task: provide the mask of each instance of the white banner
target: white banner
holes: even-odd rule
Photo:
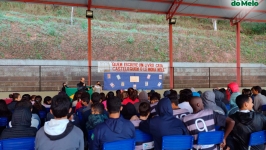
[[[123,62],[115,61],[111,62],[105,61],[98,61],[98,72],[140,72],[138,73],[143,72],[157,73],[161,73],[168,74],[169,63],[155,62]]]

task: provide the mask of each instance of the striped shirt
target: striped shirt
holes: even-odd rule
[[[183,120],[183,121],[187,127],[188,131],[189,131],[190,135],[194,136],[194,143],[193,147],[196,148],[198,147],[197,143],[198,133],[200,132],[204,132],[215,131],[215,125],[224,127],[226,122],[226,116],[221,115],[214,111],[209,109],[205,109],[195,114],[190,114],[184,117]],[[216,145],[202,145],[201,144],[200,149],[209,150],[217,150]]]
[[[185,109],[174,109],[173,111],[173,115],[177,118],[181,119],[187,115],[190,114],[189,110]]]

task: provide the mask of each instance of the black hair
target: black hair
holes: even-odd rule
[[[264,88],[261,92],[262,95],[266,96],[266,90]]]
[[[115,97],[113,92],[111,91],[107,93],[106,97],[107,101],[110,99],[114,98]]]
[[[90,100],[90,94],[86,92],[83,92],[81,95],[81,99],[84,103],[85,102],[89,104]]]
[[[69,112],[69,110],[71,107],[71,103],[69,97],[65,95],[57,95],[53,97],[52,100],[51,106],[51,110],[53,114],[56,118],[61,118],[67,116]]]
[[[180,91],[180,94],[179,103],[186,102],[187,102],[191,99],[192,95],[192,91],[189,89],[184,89]]]
[[[101,92],[103,93],[100,93],[101,99],[103,101],[105,101],[106,100],[105,93]]]
[[[150,104],[146,102],[142,102],[141,104],[140,102],[139,108],[139,112],[140,116],[147,116],[150,112],[150,108],[151,110]]]
[[[22,100],[30,100],[31,96],[29,94],[25,94],[22,96]]]
[[[121,97],[121,93],[122,95],[121,90],[116,90],[116,97],[122,98]]]
[[[176,90],[172,90],[171,88],[170,93],[168,96],[171,95],[176,95],[177,97],[178,94]]]
[[[42,97],[39,95],[35,97],[35,102],[37,102],[41,103],[42,101]]]
[[[199,94],[202,95],[202,91],[198,91]]]
[[[32,109],[32,107],[33,107],[31,102],[27,100],[22,100],[18,102],[17,102],[15,106],[15,109],[26,109],[24,108],[28,109]]]
[[[1,99],[0,100],[0,116],[2,117],[7,115],[11,115],[11,113],[8,108],[6,103],[5,100]]]
[[[225,93],[226,92],[225,88],[223,88],[219,89],[220,92]]]
[[[242,91],[242,95],[246,95],[251,96],[251,90],[249,89],[243,89]]]
[[[100,103],[101,97],[101,96],[98,92],[94,92],[91,97],[91,100],[93,104],[96,103]]]
[[[101,103],[94,103],[91,105],[91,109],[92,108],[99,112],[99,114],[103,114],[104,110],[104,105]]]
[[[256,91],[258,91],[258,93],[261,93],[261,89],[262,90],[260,86],[253,86],[253,89]]]
[[[244,104],[244,103],[249,101],[249,96],[247,95],[240,95],[236,97],[236,103],[240,110],[243,106]]]
[[[46,96],[44,99],[44,104],[49,105],[48,102],[49,101],[53,100],[52,99],[50,96]]]
[[[115,97],[112,98],[107,100],[107,108],[109,113],[116,113],[120,112],[121,104],[121,100],[119,98]]]
[[[79,91],[78,91],[74,94],[73,101],[79,100],[80,99],[83,92]]]
[[[161,95],[159,93],[155,92],[151,94],[153,95],[150,96],[150,100],[160,100],[161,99]]]
[[[171,103],[174,103],[177,107],[179,103],[179,101],[178,99],[180,98],[178,96],[174,94],[171,94],[167,97],[170,99]]]
[[[16,99],[21,95],[18,93],[13,93],[12,96],[13,101],[15,101],[15,99]]]

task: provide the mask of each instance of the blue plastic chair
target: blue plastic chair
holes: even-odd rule
[[[189,135],[175,135],[171,136],[163,136],[162,141],[162,150],[183,150],[192,149],[193,147],[193,143],[194,137]]]
[[[135,130],[135,142],[138,143],[138,142],[141,143],[153,141],[153,139],[151,135],[141,131],[142,130],[136,129]]]
[[[0,117],[0,127],[4,127],[8,125],[8,119],[5,117]]]
[[[224,134],[224,132],[222,131],[212,131],[208,132],[200,132],[198,135],[198,143],[196,144],[201,145],[210,145],[215,144],[213,145],[219,144],[223,142]],[[199,148],[198,146],[197,150]]]
[[[118,149],[123,150],[134,150],[135,148],[135,140],[133,139],[126,139],[128,140],[123,140],[111,142],[107,142],[103,144],[103,150],[120,150]]]
[[[263,112],[266,111],[266,105],[262,105],[261,109]]]
[[[136,146],[135,148],[139,147],[139,146],[143,148],[144,146],[145,148],[146,149],[150,149],[154,148],[154,144],[153,139],[151,135],[141,131],[142,130],[136,129],[135,130],[135,142]]]
[[[1,145],[0,143],[0,150],[34,150],[35,138],[33,137],[27,137],[23,138],[19,138],[5,139],[0,141]]]
[[[46,113],[47,115],[46,111],[39,111],[39,115],[40,119],[45,119],[46,117]]]
[[[266,132],[264,129],[263,131],[255,132],[250,135],[249,145],[248,150],[252,149],[251,148],[251,146],[259,145],[262,144],[266,143]]]

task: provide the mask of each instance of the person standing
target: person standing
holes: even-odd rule
[[[84,91],[89,89],[87,88],[85,83],[85,79],[83,76],[80,80],[80,81],[77,85],[77,90],[80,91]]]
[[[93,91],[99,93],[103,92],[102,91],[102,87],[99,81],[97,81],[96,85],[94,85]]]

